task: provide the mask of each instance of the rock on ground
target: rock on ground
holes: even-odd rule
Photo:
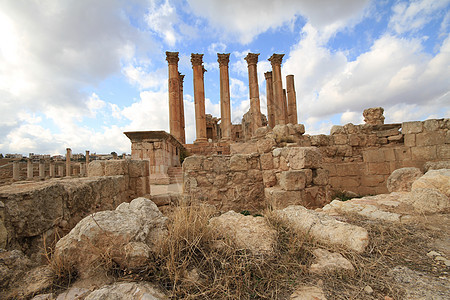
[[[353,265],[339,253],[331,252],[324,249],[314,249],[313,253],[316,259],[314,263],[310,267],[310,272],[315,273],[321,273],[343,271],[354,271]]]
[[[115,283],[111,285],[101,287],[100,289],[94,291],[87,296],[84,300],[164,300],[169,298],[156,289],[152,284],[145,282],[136,283],[132,282],[122,282],[120,283]]]
[[[411,191],[412,183],[423,175],[419,168],[409,167],[411,168],[401,168],[396,170],[388,177],[387,182],[387,188],[389,192],[407,192]]]
[[[369,238],[367,230],[363,228],[336,220],[335,218],[331,217],[324,213],[312,211],[300,206],[293,205],[281,210],[274,211],[274,214],[279,217],[290,226],[298,231],[302,234],[309,234],[318,241],[333,246],[342,246],[348,249],[358,252],[363,252],[369,242]]]
[[[413,182],[412,187],[412,191],[423,188],[428,189],[434,189],[438,191],[444,195],[450,198],[450,169],[440,169],[438,170],[431,170],[415,181]]]
[[[320,287],[312,286],[301,286],[290,296],[290,300],[327,300],[323,291]]]
[[[273,252],[273,248],[276,240],[276,231],[270,227],[264,217],[245,216],[239,213],[232,211],[230,211],[220,216],[212,218],[210,219],[209,223],[218,233],[222,237],[231,239],[237,247],[250,250],[254,254],[267,254]]]
[[[129,203],[123,203],[112,211],[104,211],[90,215],[79,222],[71,232],[58,241],[56,245],[55,254],[56,259],[60,259],[67,264],[74,264],[79,273],[81,278],[85,278],[95,270],[96,264],[102,264],[102,259],[111,259],[123,267],[134,268],[145,263],[150,251],[155,247],[159,239],[167,235],[167,230],[166,226],[167,218],[163,216],[154,203],[148,199],[140,197],[135,199]]]

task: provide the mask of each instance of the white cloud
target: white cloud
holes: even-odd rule
[[[392,9],[394,14],[391,18],[388,26],[394,30],[398,34],[402,34],[409,31],[416,31],[422,29],[424,25],[425,25],[434,19],[436,14],[440,13],[444,8],[450,4],[450,0],[421,0],[417,1],[399,2]]]
[[[208,52],[213,55],[216,55],[218,53],[224,53],[227,47],[226,44],[225,44],[221,42],[216,42],[218,43],[212,43],[208,48]]]
[[[321,28],[328,28],[327,31],[336,30],[345,25],[345,21],[358,15],[367,6],[368,0],[345,0],[341,1],[327,0],[319,0],[315,1],[303,0],[281,0],[277,1],[265,0],[249,0],[245,1],[237,0],[220,1],[216,0],[190,0],[189,2],[192,8],[192,12],[197,15],[205,18],[219,30],[231,39],[237,37],[241,43],[246,44],[250,42],[258,35],[270,29],[274,29],[289,24],[300,15],[304,16],[308,20],[316,27]]]

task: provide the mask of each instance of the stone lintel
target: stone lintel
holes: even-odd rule
[[[167,60],[169,64],[178,64],[179,58],[178,56],[179,52],[172,52],[166,51],[166,60]]]
[[[248,65],[257,64],[258,60],[258,56],[261,54],[258,53],[248,53],[248,54],[245,58],[246,62],[247,60]]]
[[[274,53],[268,60],[271,62],[272,66],[277,65],[281,65],[283,57],[284,57],[284,54],[276,54]]]
[[[202,60],[204,54],[200,54],[196,53],[197,54],[192,53],[191,56],[191,60],[192,66],[197,66],[202,65],[203,61]]]
[[[173,144],[174,145],[180,147],[180,149],[184,149],[184,146],[172,135],[164,131],[135,131],[131,132],[124,132],[125,135],[129,138],[132,143],[135,142],[150,141],[167,140]]]

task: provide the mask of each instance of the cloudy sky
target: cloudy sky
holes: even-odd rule
[[[450,117],[450,0],[387,1],[347,0],[128,0],[0,0],[0,153],[37,153],[64,154],[66,147],[71,147],[74,153],[90,150],[97,153],[130,152],[130,142],[122,132],[134,130],[168,130],[167,64],[164,51],[178,51],[180,55],[179,70],[185,75],[184,96],[187,142],[195,140],[192,68],[190,62],[190,53],[204,53],[206,112],[220,118],[217,52],[230,54],[230,77],[233,123],[238,123],[249,107],[247,64],[244,59],[248,52],[259,53],[258,73],[262,111],[266,113],[264,73],[272,68],[267,60],[273,53],[285,53],[281,75],[295,74],[299,122],[305,125],[308,134],[327,133],[333,124],[362,123],[362,110],[369,107],[384,106],[387,123],[434,118]]]

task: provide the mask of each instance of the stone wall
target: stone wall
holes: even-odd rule
[[[120,175],[124,176],[125,182],[126,185],[131,194],[131,198],[134,198],[145,195],[150,194],[149,160],[110,160],[108,161],[94,161],[90,163],[89,162],[88,171],[89,176],[113,176]]]
[[[228,142],[207,142],[203,143],[185,144],[186,149],[190,155],[226,155],[230,154],[230,143]]]
[[[111,161],[95,161],[90,163],[89,167],[92,177],[76,178],[51,179],[44,181],[23,181],[0,187],[0,248],[11,249],[19,249],[27,253],[42,253],[43,237],[47,240],[48,246],[56,239],[71,230],[81,219],[94,212],[115,209],[121,202],[128,202],[136,197],[143,196],[149,193],[148,161],[113,160]],[[112,175],[110,176],[94,176],[96,175]]]
[[[184,184],[184,193],[192,201],[205,202],[214,205],[221,210],[240,210],[260,211],[269,206],[276,208],[283,208],[292,204],[299,204],[308,207],[320,207],[330,201],[327,171],[321,168],[321,155],[318,149],[314,147],[288,147],[271,149],[276,145],[275,138],[267,137],[257,142],[257,152],[250,154],[240,154],[221,156],[217,155],[207,156],[193,156],[186,158],[183,164]]]
[[[394,170],[404,167],[416,167],[423,169],[424,164],[429,161],[443,161],[450,160],[450,119],[431,119],[431,120],[412,122],[405,122],[398,124],[371,125],[367,124],[359,125],[348,124],[343,126],[333,126],[330,136],[322,135],[310,137],[311,145],[317,146],[322,152],[324,159],[324,168],[328,170],[332,187],[337,190],[348,190],[363,195],[387,193],[386,182],[388,177]]]

